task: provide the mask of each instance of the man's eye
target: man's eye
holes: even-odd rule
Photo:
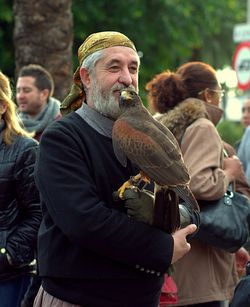
[[[109,69],[112,71],[118,71],[119,70],[119,66],[111,66]]]
[[[138,70],[137,67],[130,67],[130,72],[133,73],[137,73]]]

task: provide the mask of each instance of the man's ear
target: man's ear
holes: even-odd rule
[[[81,69],[80,67],[80,74],[81,80],[83,84],[86,88],[88,88],[90,83],[90,75],[87,69],[82,67]]]
[[[49,89],[45,89],[41,91],[40,92],[40,93],[44,101],[48,102],[49,95],[50,93]]]

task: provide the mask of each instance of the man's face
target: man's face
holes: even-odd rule
[[[33,77],[28,76],[18,77],[16,88],[16,97],[17,103],[19,107],[19,111],[22,112],[27,113],[30,117],[34,117],[40,113],[43,109],[46,106],[49,93],[48,89],[42,91],[37,88],[35,84],[35,78]]]
[[[242,120],[241,120],[244,127],[246,127],[250,125],[250,100],[248,100],[243,104],[242,111]]]
[[[89,106],[94,108],[101,113],[109,118],[116,119],[119,115],[120,112],[118,103],[121,90],[127,88],[138,92],[138,79],[139,61],[136,52],[130,48],[117,46],[108,48],[105,51],[105,56],[97,62],[93,73],[89,77],[89,83],[87,86],[88,90],[87,97],[87,101]]]

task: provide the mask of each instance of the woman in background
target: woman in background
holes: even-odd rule
[[[15,110],[15,104],[10,97],[12,96],[9,79],[0,71],[0,307],[19,307],[25,292],[29,284],[33,267],[31,263],[34,259],[34,253],[36,246],[37,234],[41,219],[41,214],[39,200],[39,195],[35,185],[33,175],[38,143],[32,139],[32,135],[24,131],[20,125]]]
[[[180,145],[185,163],[191,176],[190,187],[195,196],[199,200],[215,200],[224,196],[229,182],[234,181],[242,169],[239,159],[223,157],[223,144],[215,126],[221,118],[222,112],[219,105],[223,92],[217,79],[215,70],[210,65],[200,62],[189,62],[178,68],[176,72],[167,71],[155,76],[147,85],[149,103],[152,109],[157,112],[156,118],[170,129],[177,139]],[[235,267],[235,255],[220,249],[207,245],[200,241],[193,239],[191,243],[191,251],[176,263],[173,277],[178,287],[178,303],[173,306],[221,307],[223,302],[230,299],[238,279]]]

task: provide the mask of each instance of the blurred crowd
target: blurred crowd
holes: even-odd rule
[[[211,246],[195,238],[196,225],[192,223],[170,234],[154,225],[154,200],[153,187],[146,187],[137,192],[119,199],[114,199],[113,194],[127,180],[139,172],[138,165],[125,156],[121,148],[116,148],[112,141],[112,129],[115,121],[121,116],[123,107],[119,101],[122,90],[138,92],[138,80],[140,60],[133,42],[122,33],[109,31],[90,34],[78,49],[79,65],[75,72],[70,93],[62,102],[53,97],[54,82],[50,73],[42,65],[30,64],[22,67],[18,73],[16,83],[16,97],[12,96],[10,81],[4,73],[0,72],[0,307],[60,306],[125,307],[190,306],[203,307],[250,306],[250,288],[245,286],[248,274],[247,265],[250,258],[250,240],[235,253]],[[244,133],[237,147],[223,141],[215,128],[223,113],[220,104],[224,92],[211,65],[201,62],[186,62],[174,71],[165,70],[155,75],[146,85],[148,104],[154,121],[168,128],[177,140],[181,156],[190,174],[189,187],[197,200],[216,200],[223,197],[229,184],[233,182],[236,191],[250,199],[250,99],[245,101],[242,110],[242,122]],[[147,138],[147,129],[138,131],[138,123],[128,122],[125,117],[119,124],[121,142],[130,147],[130,138],[135,137],[137,143],[130,148],[140,154],[143,146],[147,146],[149,155],[154,155],[155,139]],[[162,208],[161,220],[167,219]],[[150,159],[145,158],[145,163],[152,163]]]

